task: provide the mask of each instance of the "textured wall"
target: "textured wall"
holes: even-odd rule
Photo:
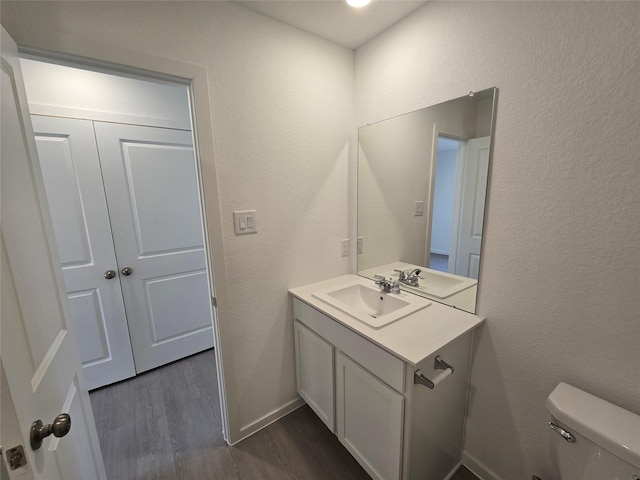
[[[292,314],[286,289],[348,272],[350,258],[341,258],[341,239],[348,237],[347,182],[349,146],[353,106],[353,52],[226,2],[2,2],[2,24],[19,44],[30,44],[33,38],[61,38],[70,45],[90,41],[201,65],[207,69],[214,126],[215,160],[219,184],[228,296],[227,317],[219,319],[229,325],[233,338],[227,339],[233,352],[237,406],[241,427],[251,428],[251,424],[297,398],[295,385]],[[232,210],[257,209],[258,235],[233,236]]]
[[[544,400],[558,381],[567,381],[640,414],[640,324],[638,143],[639,122],[640,4],[633,2],[513,2],[433,2],[356,52],[356,125],[372,122],[495,85],[500,88],[493,169],[489,199],[478,310],[489,318],[476,345],[466,451],[505,480],[526,479],[533,473],[550,480]],[[230,290],[229,307],[242,423],[246,425],[295,398],[293,346],[286,288],[348,271],[348,261],[339,257],[339,241],[349,233],[347,199],[352,207],[356,196],[348,190],[347,148],[353,103],[353,53],[225,3],[75,2],[2,2],[2,23],[20,44],[35,35],[59,35],[71,42],[94,41],[205,65],[210,79],[217,170],[220,183],[226,263]],[[259,235],[234,238],[230,222],[232,209],[258,208]]]
[[[466,452],[504,480],[529,479],[532,474],[551,480],[547,443],[545,398],[559,381],[567,382],[640,414],[640,172],[640,89],[640,4],[636,2],[467,2],[433,2],[356,51],[356,119],[359,126],[493,85],[500,89],[479,298],[479,312],[488,318],[476,344],[466,436]]]

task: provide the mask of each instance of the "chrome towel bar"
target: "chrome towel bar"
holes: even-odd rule
[[[454,367],[449,364],[443,360],[441,356],[436,356],[434,363],[434,370],[443,370],[443,372],[438,374],[435,378],[431,379],[425,376],[423,372],[419,369],[414,372],[414,384],[418,384],[423,385],[431,389],[433,389],[443,380],[454,372]]]

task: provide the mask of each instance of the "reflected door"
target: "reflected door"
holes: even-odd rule
[[[455,274],[471,278],[478,279],[482,235],[489,160],[490,136],[470,140],[466,143],[466,147],[463,168],[462,193],[457,245],[455,261]]]

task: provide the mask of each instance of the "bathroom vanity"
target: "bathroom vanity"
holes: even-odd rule
[[[445,479],[459,464],[461,459],[473,330],[484,320],[480,317],[405,292],[388,293],[380,292],[372,280],[354,275],[347,275],[290,290],[293,297],[297,387],[300,395],[370,475],[375,479]],[[372,319],[370,323],[358,314],[370,307],[356,303],[360,296],[369,296],[380,305],[367,313]],[[390,301],[396,302],[390,311],[385,310]]]

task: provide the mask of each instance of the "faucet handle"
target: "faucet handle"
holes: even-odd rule
[[[406,279],[407,277],[407,275],[405,271],[400,269],[394,269],[394,272],[398,272],[398,279],[401,281]]]
[[[379,286],[381,290],[387,293],[391,292],[392,285],[384,276],[378,275],[374,275],[375,283],[375,284]]]

